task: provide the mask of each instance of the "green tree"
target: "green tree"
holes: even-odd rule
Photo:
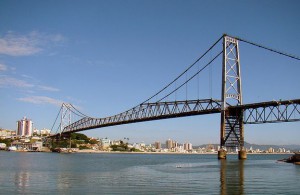
[[[98,144],[100,142],[95,139],[90,139],[89,142],[91,144]]]
[[[12,141],[12,139],[7,139],[9,138],[5,139],[0,139],[0,143],[4,143],[7,145],[5,146],[10,146]]]
[[[120,145],[113,145],[109,146],[111,147],[113,151],[128,151],[128,144],[126,143],[125,145],[122,141]]]
[[[89,147],[85,146],[79,146],[79,150],[87,149],[91,149]]]
[[[74,140],[84,140],[85,143],[89,143],[89,139],[86,135],[79,133],[72,133],[71,135],[71,139]]]

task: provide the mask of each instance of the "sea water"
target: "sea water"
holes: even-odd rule
[[[292,155],[248,155],[248,160],[238,160],[236,155],[228,155],[227,160],[217,160],[217,155],[179,154],[145,154],[103,153],[94,153],[90,154],[78,153],[67,154],[51,153],[41,153],[7,152],[0,152],[0,194],[300,194],[300,165],[289,164],[276,161]]]

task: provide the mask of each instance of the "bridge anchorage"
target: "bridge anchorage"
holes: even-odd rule
[[[101,118],[90,117],[82,113],[71,104],[63,104],[56,119],[60,116],[61,121],[57,129],[57,133],[52,135],[51,138],[62,139],[68,139],[72,133],[92,129],[125,124],[148,121],[207,114],[221,113],[220,136],[220,149],[218,152],[218,159],[226,159],[228,149],[238,149],[238,155],[239,159],[246,159],[247,155],[244,146],[244,124],[256,124],[300,121],[300,99],[277,101],[262,102],[250,104],[243,104],[242,97],[242,84],[241,69],[239,53],[239,41],[253,45],[300,61],[300,58],[283,53],[242,39],[226,35],[222,35],[208,50],[180,75],[154,95],[140,104],[124,112],[112,116]],[[176,100],[176,92],[185,87],[193,79],[220,56],[222,53],[222,85],[221,100],[215,99],[188,99],[186,94],[186,100]],[[190,70],[220,42],[223,39],[223,46],[221,51],[201,69],[198,67],[195,74],[191,74],[190,78],[186,78],[178,87],[177,82]],[[175,94],[175,101],[167,101],[168,98]],[[154,98],[160,99],[154,102]],[[176,89],[171,88],[174,84]],[[185,90],[187,95],[187,87]]]

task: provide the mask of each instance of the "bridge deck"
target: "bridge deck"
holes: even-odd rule
[[[291,122],[300,121],[300,99],[293,99],[295,100],[277,101],[263,102],[259,103],[242,105],[240,106],[236,106],[235,109],[243,109],[244,113],[244,124],[253,124],[270,123],[287,122]]]
[[[99,128],[103,127],[119,125],[146,121],[157,120],[172,118],[189,116],[215,113],[219,113],[221,110],[221,105],[220,100],[204,99],[206,100],[195,100],[179,101],[167,102],[147,103],[141,104],[125,112],[112,116],[104,118],[95,118],[87,117],[83,118],[64,128],[63,133],[68,133],[81,131],[89,129]]]
[[[221,100],[205,99],[203,100],[194,100],[180,101],[166,102],[146,103],[142,104],[122,113],[112,116],[104,118],[99,118],[85,117],[64,128],[62,134],[66,134],[76,132],[92,129],[125,124],[164,119],[197,115],[212,114],[221,112]],[[226,108],[230,111],[241,110],[244,112],[244,123],[247,124],[273,123],[278,122],[287,122],[300,121],[300,99],[295,99],[293,100],[261,102],[259,103],[247,104],[236,106],[230,106]]]

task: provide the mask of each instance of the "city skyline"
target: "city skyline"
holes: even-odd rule
[[[36,129],[51,128],[62,102],[72,103],[82,112],[93,117],[104,117],[120,113],[139,104],[159,90],[184,70],[221,36],[225,33],[240,37],[298,56],[300,49],[298,36],[300,32],[300,25],[298,21],[300,14],[297,9],[300,3],[296,1],[283,2],[257,1],[247,2],[231,1],[227,2],[191,1],[112,1],[92,1],[87,2],[55,1],[47,2],[31,1],[21,2],[4,0],[0,2],[0,46],[0,82],[1,98],[0,127],[14,130],[19,119],[26,116],[33,120]],[[274,55],[259,49],[255,49],[241,45],[240,51],[244,102],[248,103],[284,99],[295,99],[300,98],[299,62]],[[153,143],[158,139],[167,140],[170,136],[182,143],[188,141],[195,145],[205,143],[219,143],[220,119],[219,114],[203,116],[197,116],[148,122],[84,131],[88,136],[117,138],[122,137]],[[245,141],[261,144],[299,144],[300,122],[293,123],[245,125]],[[220,98],[220,73],[221,64],[215,64],[212,68],[212,90],[208,85],[202,86],[201,98]],[[237,11],[239,16],[235,17]]]

